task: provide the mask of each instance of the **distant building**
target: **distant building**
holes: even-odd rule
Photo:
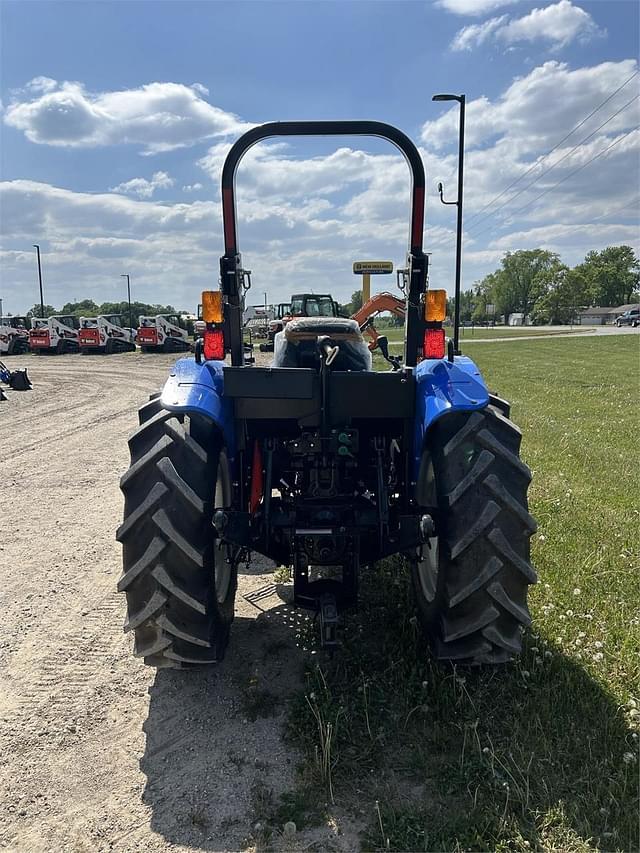
[[[615,323],[617,318],[627,311],[639,307],[637,302],[616,307],[589,307],[578,312],[577,324],[594,325],[603,325]]]

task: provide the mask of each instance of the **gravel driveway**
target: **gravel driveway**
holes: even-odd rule
[[[117,477],[128,467],[127,436],[137,426],[136,409],[162,382],[174,357],[128,354],[117,356],[14,357],[5,361],[11,367],[28,366],[35,390],[24,393],[7,391],[8,401],[0,403],[0,459],[3,472],[0,491],[2,603],[0,718],[0,848],[25,851],[226,851],[261,848],[254,828],[256,791],[273,790],[275,796],[294,787],[294,772],[298,757],[283,740],[284,698],[300,685],[303,653],[296,647],[296,631],[304,617],[280,598],[266,564],[252,564],[240,578],[230,651],[220,667],[199,673],[148,669],[132,656],[130,637],[123,634],[124,598],[114,591],[120,572],[120,547],[113,538],[123,510]],[[346,827],[331,824],[295,845],[314,843],[322,849],[355,849]]]

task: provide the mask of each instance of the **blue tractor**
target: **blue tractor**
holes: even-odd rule
[[[233,620],[238,566],[254,551],[292,569],[295,604],[319,612],[321,645],[336,647],[339,612],[356,605],[359,569],[400,553],[410,562],[419,618],[436,658],[471,665],[507,662],[520,652],[523,628],[530,623],[526,590],[537,579],[529,558],[529,540],[536,527],[526,505],[531,473],[519,456],[521,433],[509,418],[509,404],[489,392],[473,360],[457,353],[445,337],[446,292],[427,289],[427,256],[423,253],[424,167],[418,150],[406,135],[390,125],[370,121],[275,122],[252,128],[233,145],[223,166],[222,193],[225,252],[220,261],[220,289],[202,294],[205,329],[194,356],[177,360],[163,389],[139,409],[139,427],[129,440],[131,465],[120,481],[125,500],[124,520],[116,535],[123,546],[124,571],[117,587],[127,595],[127,629],[135,634],[135,653],[151,666],[189,668],[215,663],[224,657]],[[404,280],[407,311],[402,369],[373,372],[370,352],[355,321],[334,316],[294,318],[278,336],[271,367],[257,367],[246,356],[242,332],[243,297],[249,278],[238,249],[235,202],[235,172],[242,157],[253,144],[270,137],[294,135],[374,135],[392,142],[404,155],[412,176],[410,236]]]

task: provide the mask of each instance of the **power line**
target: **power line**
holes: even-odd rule
[[[544,155],[541,160],[535,162],[521,175],[515,179],[495,197],[469,218],[468,222],[476,218],[507,192],[512,187],[518,183],[540,164],[577,130],[607,103],[625,86],[640,73],[640,71],[636,71],[590,113],[582,120]]]
[[[606,120],[600,124],[597,128],[575,145],[558,160],[509,198],[507,199],[494,210],[477,223],[472,228],[476,227],[490,217],[495,215],[498,211],[510,203],[566,159],[616,117],[620,113],[629,107],[640,95],[636,95],[620,108]]]
[[[512,217],[520,213],[540,199],[543,196],[583,169],[595,160],[602,156],[618,144],[625,138],[638,128],[632,128],[604,149],[599,152],[583,164],[570,172],[554,185],[546,189],[536,197],[509,215]],[[487,231],[493,229],[493,224],[473,235],[473,237],[477,237]]]
[[[590,224],[613,215],[617,213],[630,207],[634,207],[637,210],[640,205],[640,198],[625,204],[608,212],[604,213],[597,217],[592,218],[589,222],[583,224]]]

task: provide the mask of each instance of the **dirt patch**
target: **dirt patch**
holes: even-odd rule
[[[28,851],[163,851],[168,849],[231,851],[265,847],[254,799],[256,788],[270,791],[274,802],[296,787],[297,754],[282,736],[287,697],[301,685],[303,655],[296,640],[305,616],[281,599],[265,560],[242,567],[230,651],[220,667],[200,672],[153,671],[132,657],[130,637],[123,635],[124,597],[114,592],[120,572],[120,549],[113,536],[123,514],[118,478],[128,465],[127,437],[137,425],[136,409],[164,380],[174,357],[128,354],[108,357],[7,357],[9,367],[27,366],[35,389],[22,393],[7,391],[8,401],[0,404],[0,451],[4,476],[0,493],[2,602],[0,730],[0,847]],[[335,815],[322,826],[299,832],[293,840],[273,831],[268,847],[352,850],[358,845],[354,827]]]

